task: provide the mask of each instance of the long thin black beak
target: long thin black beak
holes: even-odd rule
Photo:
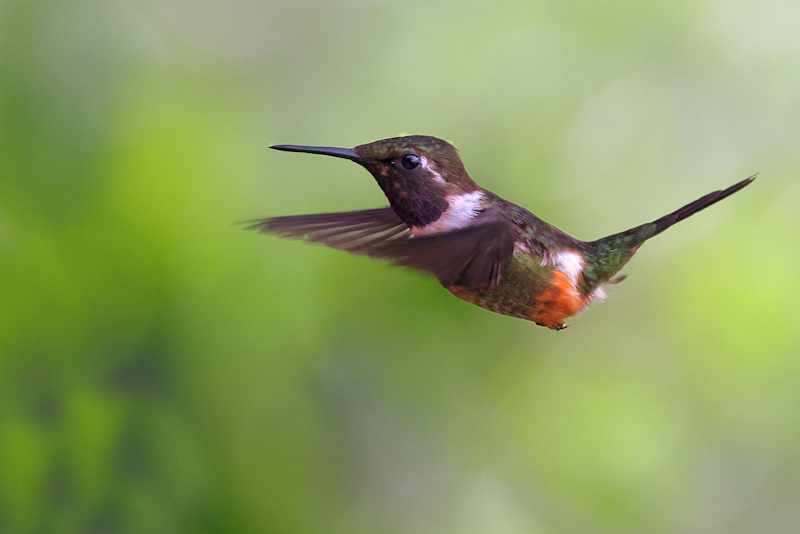
[[[281,151],[298,152],[326,155],[350,160],[361,163],[364,160],[352,149],[345,148],[323,147],[285,145],[276,145],[269,147]]]

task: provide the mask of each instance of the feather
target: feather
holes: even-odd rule
[[[495,220],[451,231],[414,237],[390,207],[363,211],[280,217],[250,221],[246,228],[287,238],[302,239],[322,243],[333,248],[388,261],[396,265],[415,268],[434,274],[443,285],[479,285],[494,286],[499,283],[505,263],[513,255],[514,239],[510,220]]]

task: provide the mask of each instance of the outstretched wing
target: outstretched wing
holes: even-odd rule
[[[363,211],[269,218],[253,221],[246,228],[287,238],[302,238],[353,253],[386,260],[396,265],[411,267],[430,272],[436,276],[443,285],[496,285],[500,280],[504,266],[514,249],[514,238],[510,222],[498,220],[443,233],[414,237],[390,207]]]
[[[245,230],[256,230],[260,233],[274,234],[284,238],[301,239],[322,243],[333,248],[347,251],[356,254],[370,255],[370,251],[376,246],[389,241],[408,238],[410,234],[406,225],[397,216],[390,207],[370,210],[348,212],[290,216],[262,219],[249,222]]]

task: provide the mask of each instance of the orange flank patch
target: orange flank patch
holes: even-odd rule
[[[553,279],[543,294],[539,297],[531,315],[531,319],[538,324],[549,328],[558,330],[565,327],[564,321],[569,317],[576,315],[587,306],[589,299],[580,294],[567,274],[558,270],[552,270]]]

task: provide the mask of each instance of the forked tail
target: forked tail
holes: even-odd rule
[[[642,243],[654,236],[659,234],[673,225],[731,195],[749,185],[757,177],[754,175],[726,189],[710,193],[684,206],[677,210],[654,221],[636,227],[629,230],[587,243],[586,256],[595,267],[586,281],[589,286],[606,281],[624,266]],[[588,273],[584,272],[585,278]]]

